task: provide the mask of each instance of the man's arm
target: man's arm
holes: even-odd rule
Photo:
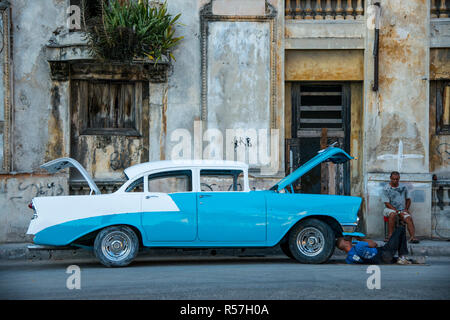
[[[409,209],[411,204],[411,200],[409,197],[407,200],[406,198],[405,207],[405,211],[408,212],[409,212]]]
[[[370,248],[374,248],[378,247],[377,243],[375,241],[368,239],[364,239],[360,237],[355,237],[356,240],[361,241],[367,242]]]

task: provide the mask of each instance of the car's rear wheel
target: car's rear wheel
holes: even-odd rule
[[[104,265],[108,267],[123,267],[131,263],[138,253],[139,245],[139,240],[137,235],[130,227],[124,226],[111,226],[113,227],[108,227],[100,231],[95,238],[94,247],[94,254],[100,261]]]
[[[311,218],[301,222],[290,231],[288,242],[290,251],[295,259],[300,262],[303,263],[317,264],[326,262],[330,258],[334,251],[335,245],[334,243],[335,237],[333,229],[326,223],[320,220]]]

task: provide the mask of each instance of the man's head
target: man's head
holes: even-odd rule
[[[391,173],[390,178],[390,182],[391,186],[396,187],[398,187],[400,179],[400,175],[399,172],[395,171],[394,171],[392,172]]]
[[[351,239],[350,239],[346,237],[341,237],[336,240],[336,246],[337,248],[346,252],[348,252],[351,250],[352,246],[352,244]]]

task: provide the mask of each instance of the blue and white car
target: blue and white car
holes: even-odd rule
[[[33,198],[30,206],[35,212],[26,234],[34,235],[34,243],[38,245],[55,246],[91,246],[96,256],[105,266],[116,267],[128,265],[136,256],[141,247],[161,248],[226,248],[272,247],[279,244],[286,255],[302,263],[325,263],[334,252],[336,237],[355,231],[358,220],[357,216],[362,201],[361,197],[329,195],[291,193],[293,183],[312,168],[324,161],[343,163],[353,158],[340,148],[330,147],[319,152],[316,156],[268,190],[256,191],[249,189],[248,165],[240,162],[199,160],[185,161],[160,161],[144,163],[127,168],[124,172],[128,180],[113,194],[102,194],[84,168],[72,158],[60,158],[47,163],[41,166],[52,173],[68,167],[76,167],[87,181],[91,189],[91,195],[79,195]]]

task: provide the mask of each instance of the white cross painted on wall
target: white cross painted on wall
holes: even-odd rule
[[[401,173],[402,167],[403,159],[419,159],[424,157],[423,155],[415,154],[403,154],[403,143],[401,139],[399,142],[398,150],[397,154],[385,154],[377,157],[378,160],[393,160],[397,159],[398,168],[397,171]]]

